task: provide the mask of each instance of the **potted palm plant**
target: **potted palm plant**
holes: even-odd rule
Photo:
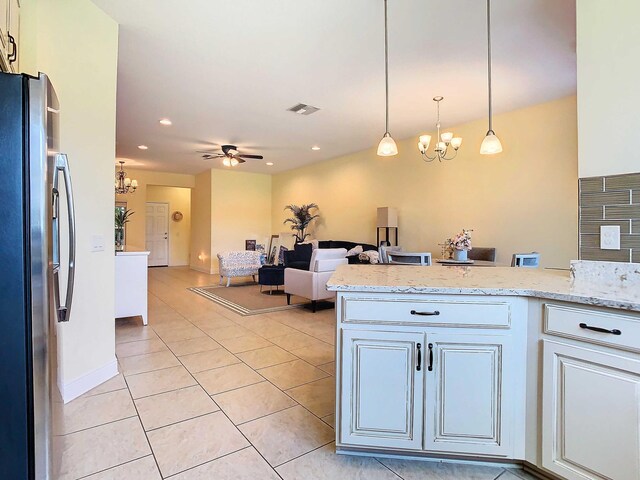
[[[296,243],[302,243],[310,234],[305,232],[310,223],[315,219],[319,217],[319,215],[311,212],[311,210],[320,208],[314,203],[299,206],[293,205],[288,205],[283,209],[292,211],[293,216],[285,220],[283,224],[291,223],[291,229],[295,232],[294,235],[296,239]]]
[[[129,221],[129,217],[134,213],[132,210],[121,207],[115,207],[115,244],[116,250],[122,251],[124,247],[124,234],[125,226]]]

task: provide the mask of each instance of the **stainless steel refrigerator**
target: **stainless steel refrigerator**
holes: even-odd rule
[[[0,325],[0,477],[10,479],[54,479],[52,436],[53,413],[52,402],[58,401],[56,331],[60,322],[68,322],[73,296],[75,249],[75,224],[72,189],[67,157],[59,151],[58,132],[60,109],[55,92],[48,78],[42,74],[37,78],[24,75],[0,73],[0,190],[3,202],[0,212],[0,296],[2,300]],[[61,266],[61,245],[64,260]]]

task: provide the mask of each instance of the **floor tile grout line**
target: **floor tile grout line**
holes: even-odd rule
[[[222,410],[213,399],[211,399],[214,403],[218,410],[211,411],[203,414],[195,415],[195,416],[176,421],[150,429],[145,429],[145,432],[153,432],[163,428],[179,424],[185,422],[200,418],[217,413],[218,413]],[[144,430],[144,424],[142,421],[143,428]],[[199,386],[199,384],[198,387],[203,388]],[[187,387],[190,388],[192,387]]]
[[[137,415],[140,426],[147,441],[148,446],[150,451],[153,456],[154,461],[159,472],[161,476],[163,476],[162,471],[160,468],[159,463],[157,459],[151,443],[146,431],[145,430],[144,425],[140,416],[140,413],[133,397],[132,393],[129,389],[129,393]],[[127,384],[127,388],[129,388],[128,384],[125,377],[125,383]]]
[[[388,470],[393,474],[400,478],[400,479],[404,480],[404,477],[403,477],[398,473],[385,464],[377,457],[370,457],[368,458],[373,458],[381,465]]]
[[[255,448],[251,443],[250,444],[237,450],[230,452],[215,458],[207,461],[172,474],[163,478],[163,480],[172,478],[178,475],[184,474],[185,472],[201,467],[206,464],[214,462],[221,459],[248,449]]]
[[[297,404],[288,406],[260,416],[237,424],[235,423],[233,424],[237,427],[239,427],[258,420],[283,412],[283,411],[291,409],[301,405],[297,402],[295,403]]]
[[[82,432],[96,428],[108,425],[136,417],[138,415],[136,414],[131,415],[113,420],[106,422],[94,425],[70,432],[62,434],[53,434],[54,437],[64,437]]]
[[[108,472],[108,471],[130,463],[143,459],[150,456],[153,457],[153,453],[149,453],[140,457],[135,458],[104,469],[84,475],[80,477],[76,477],[76,480],[81,480],[100,473]],[[155,463],[155,457],[154,460]]]
[[[277,465],[278,466],[272,467],[275,469],[287,464],[300,458],[306,455],[310,454],[335,442],[335,439],[332,440],[308,451],[282,463]]]

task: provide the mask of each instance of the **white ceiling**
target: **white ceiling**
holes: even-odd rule
[[[384,87],[383,0],[92,0],[120,24],[117,121],[117,156],[127,159],[127,166],[193,174],[220,165],[220,160],[202,160],[195,150],[227,143],[236,144],[242,153],[264,154],[264,161],[249,160],[237,169],[258,172],[276,172],[376,146],[384,131]],[[431,130],[436,119],[432,96],[443,94],[442,125],[455,125],[486,116],[486,3],[481,0],[389,0],[390,98],[390,131],[397,140]],[[574,94],[576,89],[575,0],[493,0],[492,5],[494,109],[497,113]],[[299,116],[285,110],[300,102],[320,107],[320,111],[310,116]],[[159,126],[159,118],[170,117],[173,127]],[[147,152],[136,149],[139,143],[149,145]],[[321,151],[310,151],[313,144],[320,145]],[[276,163],[268,168],[265,161]]]

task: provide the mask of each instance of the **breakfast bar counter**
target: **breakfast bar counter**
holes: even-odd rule
[[[640,265],[574,261],[569,271],[504,267],[488,268],[389,265],[340,265],[326,286],[336,294],[336,450],[338,454],[391,456],[508,463],[542,475],[569,480],[599,479],[640,480],[640,407],[637,396],[640,389]]]

